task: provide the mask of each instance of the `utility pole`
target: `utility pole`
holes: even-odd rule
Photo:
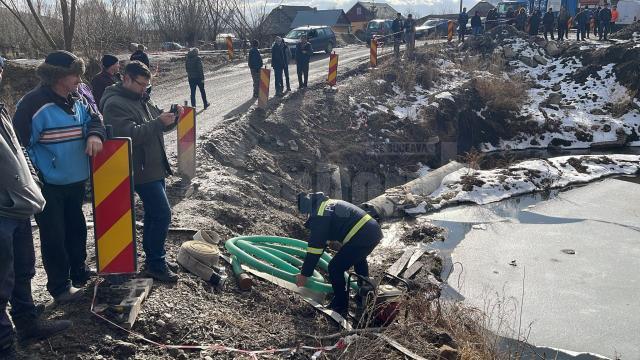
[[[460,0],[459,13],[462,13],[463,5],[463,0]]]

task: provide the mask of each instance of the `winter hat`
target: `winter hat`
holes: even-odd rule
[[[102,58],[101,62],[102,62],[103,67],[106,69],[110,67],[119,62],[118,58],[116,56],[109,54],[105,54]]]
[[[83,60],[79,58],[71,52],[60,50],[58,50],[51,53],[45,58],[45,62],[40,65],[37,69],[37,73],[44,85],[51,85],[59,79],[69,75],[82,75],[85,70],[85,66]]]

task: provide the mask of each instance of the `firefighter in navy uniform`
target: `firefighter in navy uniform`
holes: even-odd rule
[[[322,192],[309,194],[304,193],[298,194],[298,208],[300,212],[311,215],[304,226],[311,230],[307,251],[301,271],[297,276],[296,285],[300,287],[305,285],[308,279],[312,274],[329,241],[336,241],[341,245],[340,249],[327,266],[334,294],[334,297],[329,307],[342,315],[346,315],[348,303],[348,293],[344,273],[353,266],[355,271],[358,275],[368,277],[368,266],[366,258],[379,243],[383,236],[381,229],[377,221],[359,207],[345,201],[329,199]]]

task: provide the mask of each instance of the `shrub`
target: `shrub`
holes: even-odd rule
[[[515,112],[519,110],[527,99],[527,92],[528,86],[524,78],[518,77],[511,79],[507,79],[492,77],[486,77],[484,78],[476,78],[472,80],[472,85],[478,94],[484,101],[490,110],[497,111]]]

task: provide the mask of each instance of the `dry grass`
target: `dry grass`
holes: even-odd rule
[[[515,112],[519,110],[527,99],[527,92],[528,86],[524,79],[517,77],[507,80],[502,78],[492,77],[486,77],[482,78],[476,78],[472,80],[472,85],[478,94],[484,101],[491,111],[496,111]]]

